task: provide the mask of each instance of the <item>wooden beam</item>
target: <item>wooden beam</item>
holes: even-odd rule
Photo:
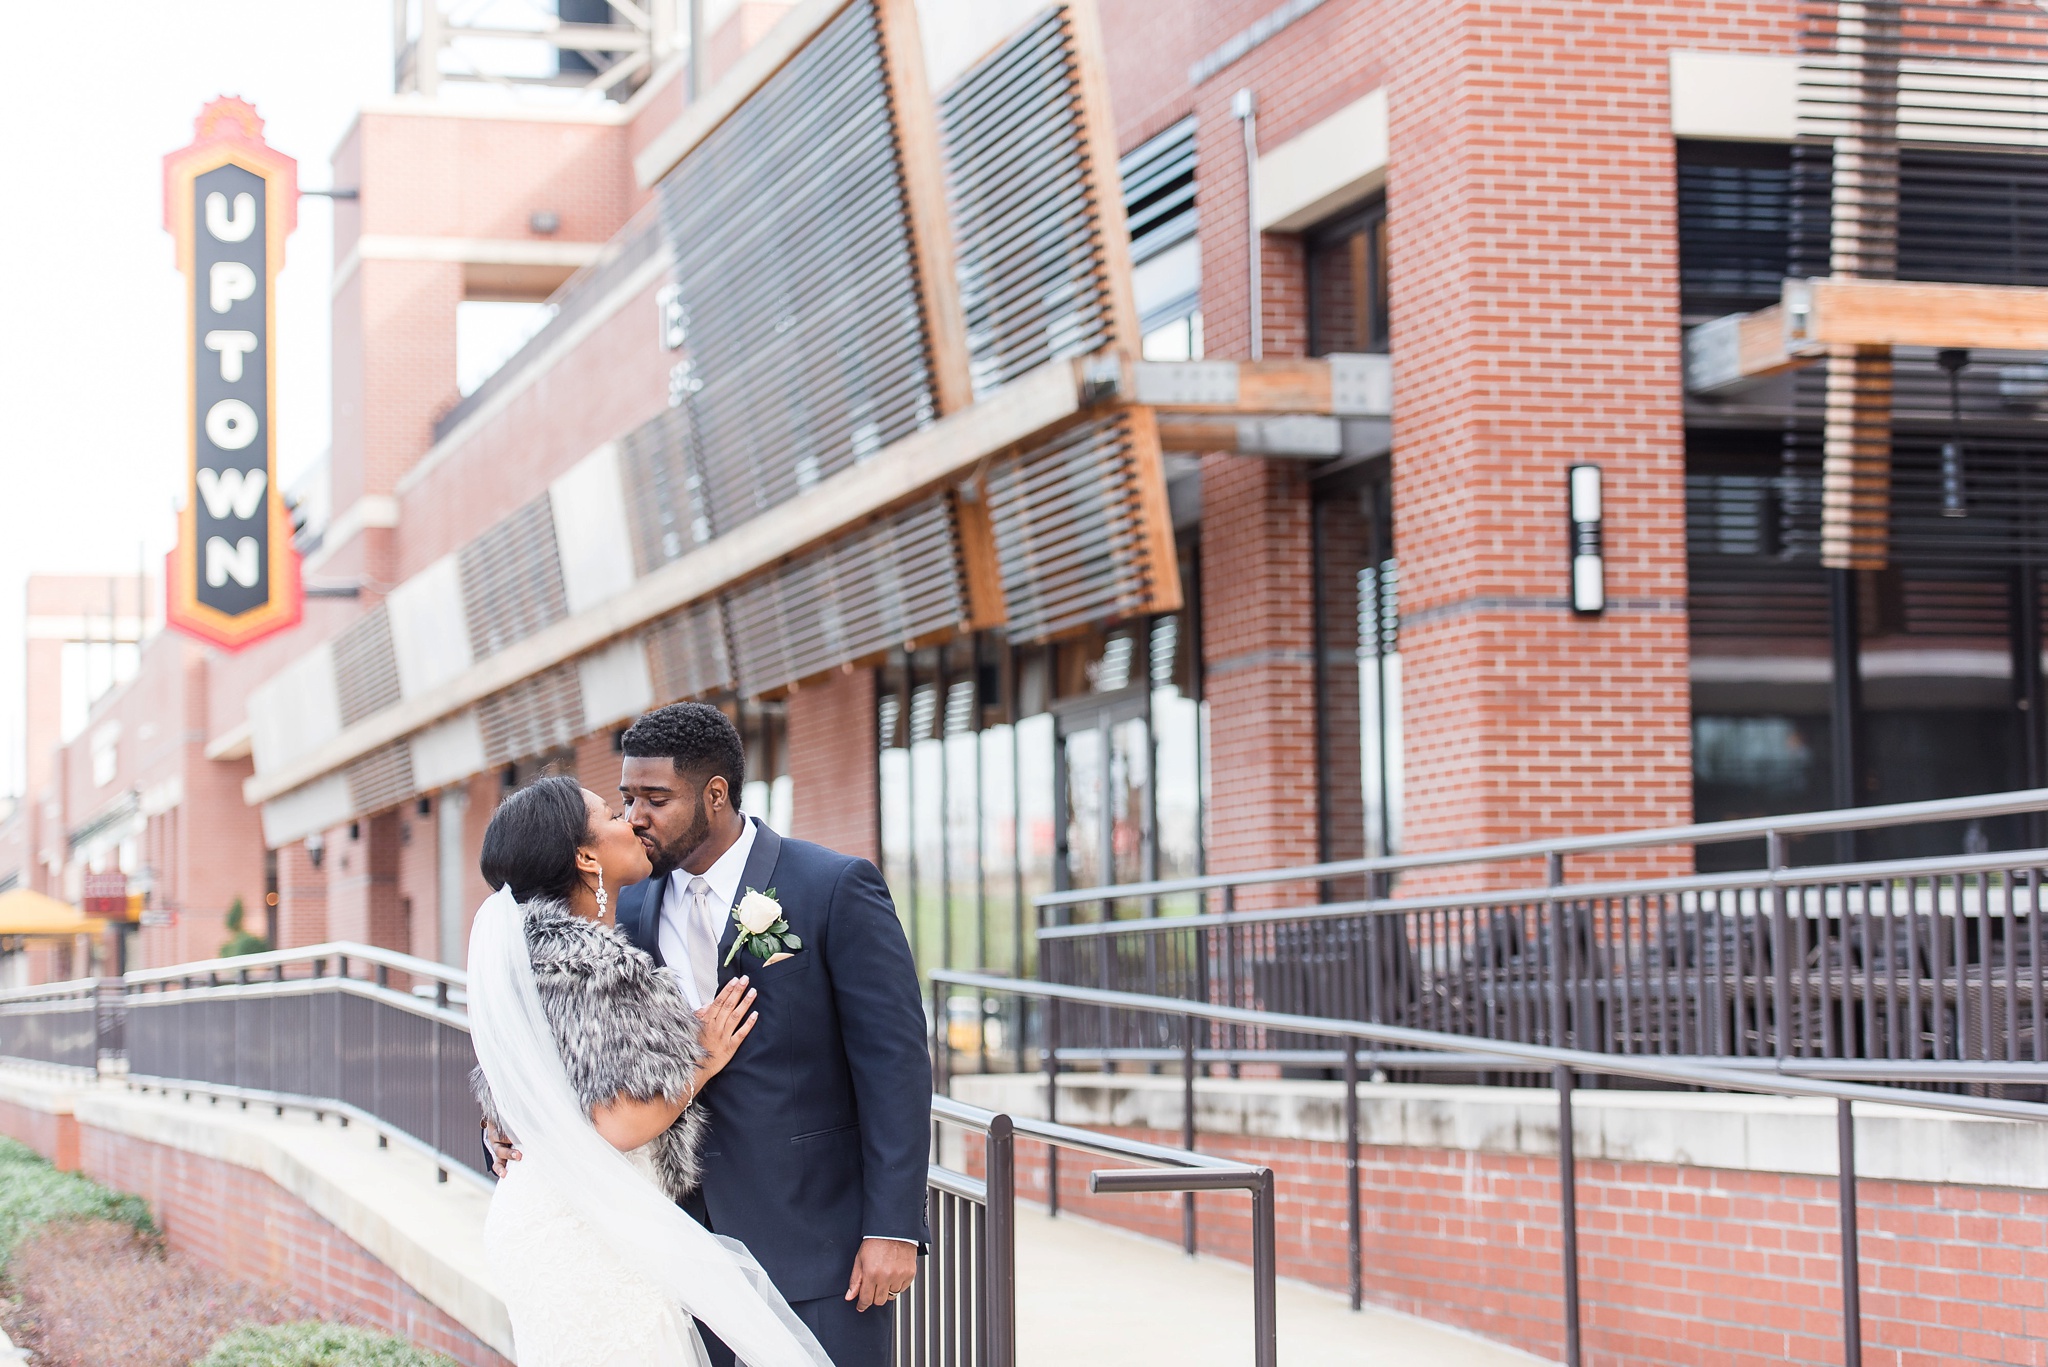
[[[1109,344],[1137,352],[1141,342],[1139,316],[1135,302],[1116,125],[1112,112],[1106,58],[1095,0],[1068,0],[1064,7],[1076,54],[1075,68],[1084,156],[1104,265]]]
[[[1780,304],[1750,313],[1730,315],[1696,326],[1687,333],[1684,344],[1686,387],[1692,393],[1714,393],[1807,364],[1837,348],[1900,346],[2048,351],[2048,288],[1901,281],[1816,278],[1785,280]]]
[[[1155,414],[1148,408],[1136,406],[1131,409],[1131,441],[1141,519],[1146,539],[1146,552],[1153,577],[1149,611],[1156,613],[1178,612],[1183,605],[1183,589],[1178,567],[1176,541]]]
[[[1896,281],[1814,279],[1787,283],[1784,307],[1795,316],[1788,342],[1797,350],[1838,346],[1903,346],[2048,351],[2048,288]],[[1794,305],[1803,288],[1809,305],[1802,330]]]
[[[893,114],[904,192],[907,223],[925,320],[937,410],[942,417],[971,406],[973,397],[964,312],[960,294],[936,103],[929,91],[915,0],[874,0]]]
[[[1136,401],[1176,417],[1303,414],[1382,418],[1392,416],[1391,359],[1383,355],[1351,355],[1335,357],[1245,361],[1162,362],[1127,361],[1122,389]]]

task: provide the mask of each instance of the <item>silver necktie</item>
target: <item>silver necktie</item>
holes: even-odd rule
[[[702,877],[695,877],[689,884],[686,935],[692,974],[701,1005],[708,1005],[718,993],[718,933],[713,928],[717,918],[710,887]]]

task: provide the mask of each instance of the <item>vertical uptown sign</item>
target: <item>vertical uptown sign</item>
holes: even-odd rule
[[[237,98],[211,101],[197,119],[194,143],[165,157],[165,224],[174,237],[188,305],[188,468],[177,546],[167,566],[167,620],[174,628],[228,650],[237,650],[300,621],[301,588],[288,515],[276,479],[275,285],[296,213],[296,162],[264,144],[255,109]]]

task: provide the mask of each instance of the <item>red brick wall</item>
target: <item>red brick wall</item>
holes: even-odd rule
[[[786,717],[788,760],[793,792],[792,835],[876,862],[880,860],[879,837],[875,676],[872,670],[858,670],[804,687],[788,696]]]
[[[1789,1363],[1829,1367],[1842,1361],[1838,1212],[1833,1179],[1589,1160],[1578,1165],[1583,1348],[1586,1367],[1753,1367]],[[1555,1160],[1464,1151],[1366,1146],[1361,1152],[1364,1283],[1368,1300],[1556,1358],[1562,1355],[1562,1262]],[[1866,1362],[1875,1367],[2041,1363],[2048,1302],[2048,1193],[1866,1180],[1859,1183],[1859,1239]],[[1205,1135],[1201,1150],[1275,1168],[1280,1274],[1337,1290],[1347,1289],[1343,1145]],[[1178,1243],[1182,1235],[1179,1196],[1089,1196],[1085,1156],[1067,1155],[1060,1166],[1063,1209]],[[1249,1197],[1218,1194],[1198,1197],[1198,1239],[1202,1252],[1249,1261]],[[1016,1151],[1019,1199],[1044,1202],[1044,1148],[1025,1142]],[[1178,1146],[1178,1134],[1124,1130],[1130,1136]]]
[[[400,812],[399,808],[328,832],[325,859],[328,883],[328,929],[332,939],[357,942],[410,952],[410,929],[404,915],[399,882]]]
[[[185,1151],[85,1126],[79,1128],[80,1167],[93,1180],[145,1199],[172,1245],[232,1278],[277,1289],[297,1301],[308,1315],[362,1323],[446,1355],[465,1367],[511,1367],[502,1357],[293,1195],[257,1172]]]
[[[325,873],[313,867],[304,840],[278,849],[279,896],[277,948],[286,949],[321,943],[328,940],[327,885]]]
[[[47,1158],[59,1171],[74,1172],[80,1168],[79,1129],[75,1117],[35,1109],[9,1101],[0,1101],[0,1132],[26,1145]]]

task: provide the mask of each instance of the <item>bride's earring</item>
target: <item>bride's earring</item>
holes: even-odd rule
[[[601,866],[597,871],[597,887],[595,893],[595,898],[599,913],[599,919],[603,920],[607,914],[608,896],[604,883]]]

